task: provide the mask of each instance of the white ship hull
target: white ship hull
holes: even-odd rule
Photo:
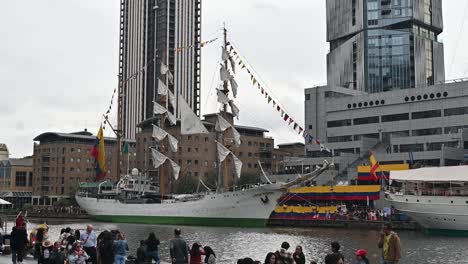
[[[453,234],[468,234],[468,197],[458,196],[429,196],[407,195],[386,193],[387,200],[398,210],[410,216],[428,231],[436,233],[452,233],[449,231],[458,231]]]
[[[281,183],[264,185],[249,189],[223,193],[209,194],[198,200],[193,201],[179,202],[172,200],[166,200],[162,203],[136,204],[129,204],[113,199],[102,199],[80,196],[76,196],[77,203],[84,209],[94,218],[101,221],[162,224],[205,225],[216,226],[214,225],[227,226],[264,226],[275,207],[278,199],[282,195]],[[269,198],[265,202],[265,196]]]

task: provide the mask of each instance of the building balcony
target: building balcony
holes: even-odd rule
[[[271,153],[273,148],[271,147],[259,147],[259,152],[262,153]]]

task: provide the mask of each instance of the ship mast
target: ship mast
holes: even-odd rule
[[[222,163],[223,187],[224,192],[226,192],[229,190],[228,167],[228,161],[226,158]],[[225,50],[227,50],[228,45],[227,36],[227,30],[225,26],[225,23],[223,23],[224,49]],[[228,97],[229,91],[228,84],[228,80],[223,81],[223,88],[222,92]],[[224,119],[228,120],[227,104],[224,104],[222,112],[222,115]],[[225,132],[221,134],[221,144],[225,144],[226,143],[225,136]],[[227,70],[228,66],[228,59],[224,60],[224,65]]]

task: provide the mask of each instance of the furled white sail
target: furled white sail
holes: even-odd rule
[[[153,148],[151,148],[152,154],[153,163],[153,167],[157,169],[158,168],[169,158],[167,157],[155,149]]]
[[[176,96],[170,91],[168,91],[169,103],[172,105],[173,109],[176,109]]]
[[[167,113],[167,117],[169,121],[172,126],[176,125],[177,121],[177,120],[176,116],[168,111]]]
[[[222,57],[221,55],[222,61],[225,61],[229,59],[230,57],[230,56],[227,50],[223,47],[222,50]]]
[[[233,154],[231,153],[233,157],[236,173],[236,174],[239,179],[241,175],[242,165],[242,161]]]
[[[217,99],[218,97],[217,101],[222,104],[228,104],[230,100],[229,99],[226,95],[222,90],[217,89]]]
[[[169,160],[172,168],[173,175],[176,181],[179,177],[180,173],[180,166],[178,164],[171,160]]]
[[[238,146],[241,144],[240,136],[241,138],[241,136],[239,132],[232,126],[233,135],[235,144]]]
[[[158,95],[168,96],[167,95],[168,91],[168,87],[159,79],[158,80]]]
[[[223,162],[226,158],[227,156],[232,155],[233,161],[234,159],[234,164],[237,177],[240,177],[241,173],[242,166],[242,162],[228,149],[224,146],[218,142],[217,143],[218,158],[219,162]]]
[[[160,72],[163,76],[164,75],[168,72],[169,72],[169,68],[163,63],[161,63],[160,68]]]
[[[170,147],[172,152],[177,152],[178,150],[178,140],[174,137],[172,135],[168,134],[168,139]]]
[[[232,100],[230,100],[229,102],[230,108],[231,106],[232,113],[235,117],[239,117],[239,113],[240,111],[238,107],[236,106]]]
[[[238,85],[233,76],[232,75],[230,79],[229,79],[231,86],[231,87],[233,94],[234,98],[236,98],[237,97]]]
[[[223,132],[227,129],[231,127],[231,124],[225,119],[224,119],[221,115],[217,114],[217,120],[215,126],[215,130],[218,132]]]
[[[198,134],[209,134],[209,132],[202,123],[198,116],[195,115],[195,114],[185,101],[180,95],[178,98],[178,103],[181,113],[181,134],[183,135]]]
[[[236,71],[235,70],[236,64],[232,56],[230,56],[229,59],[231,66],[231,68],[234,74],[235,74]]]
[[[169,161],[171,165],[172,169],[173,177],[177,180],[179,176],[180,170],[180,166],[176,163],[155,149],[153,148],[151,148],[152,152],[153,164],[154,168],[158,168],[162,165],[167,161]]]
[[[168,139],[169,145],[171,149],[172,152],[177,152],[178,148],[178,140],[174,137],[159,127],[153,124],[153,131],[152,136],[159,142],[163,140],[167,137]]]
[[[167,76],[170,83],[173,84],[174,83],[174,79],[173,75],[169,70]]]
[[[225,66],[223,65],[221,65],[220,70],[220,77],[221,81],[226,81],[230,79],[231,77],[231,76],[229,72]]]
[[[165,64],[161,62],[160,71],[160,72],[162,75],[166,75],[171,83],[173,83],[173,76],[169,69]]]
[[[167,111],[167,109],[159,104],[160,103],[154,102],[153,101],[154,109],[154,114],[158,115],[159,114],[165,114]]]
[[[153,128],[152,137],[156,139],[158,142],[163,140],[168,134],[168,133],[161,128],[153,124]]]
[[[219,162],[223,162],[230,153],[232,152],[223,145],[218,142],[217,141],[217,146],[218,158]]]

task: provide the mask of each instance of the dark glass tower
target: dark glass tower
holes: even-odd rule
[[[200,79],[201,69],[200,65],[201,19],[201,0],[121,0],[120,25],[119,77],[120,81],[119,90],[119,127],[123,132],[125,138],[134,139],[137,131],[137,124],[153,116],[153,99],[155,101],[161,62],[168,66],[174,77],[174,83],[168,87],[175,95],[184,98],[195,113],[200,114]],[[179,109],[173,109],[176,116]]]
[[[330,52],[327,58],[328,85],[335,86],[341,86],[370,93],[375,93],[393,90],[428,86],[445,80],[443,44],[437,39],[443,28],[442,17],[442,0],[327,0],[327,38],[330,43]]]

